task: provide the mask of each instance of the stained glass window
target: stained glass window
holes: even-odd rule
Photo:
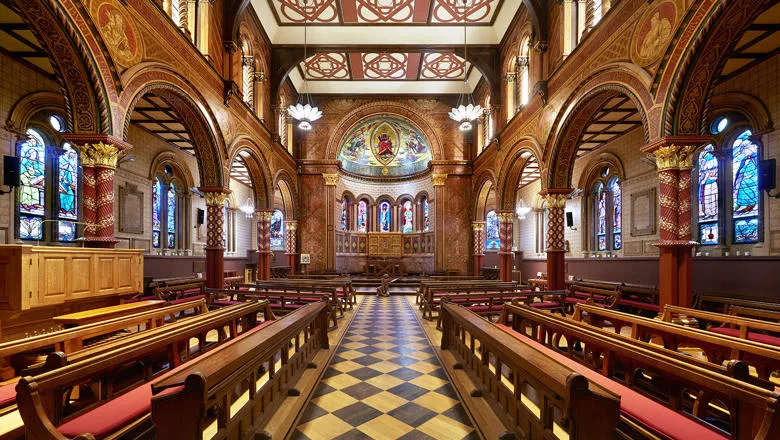
[[[77,205],[78,187],[78,154],[69,144],[65,144],[63,150],[58,159],[58,184],[59,202],[58,215],[60,220],[72,220],[74,221],[78,219]],[[75,223],[71,221],[59,221],[58,241],[73,241],[76,237],[75,231],[76,227]]]
[[[403,220],[402,229],[402,233],[410,233],[414,231],[414,225],[413,223],[414,219],[413,206],[411,202],[407,200],[402,206],[402,222]]]
[[[167,246],[170,250],[176,247],[176,212],[177,198],[176,193],[172,185],[171,185],[168,191],[167,196]]]
[[[618,250],[622,248],[622,191],[618,178],[613,178],[610,182],[610,188],[612,195],[612,214],[613,249]]]
[[[698,187],[697,194],[698,206],[699,240],[702,245],[717,245],[719,241],[719,166],[717,158],[714,153],[714,149],[713,145],[707,145],[700,153],[698,159]]]
[[[158,248],[160,247],[160,237],[162,210],[162,186],[160,180],[155,180],[152,190],[152,219],[153,223],[152,232],[153,233],[152,242],[153,247]]]
[[[342,200],[341,205],[341,230],[346,232],[347,228],[347,203],[346,198]]]
[[[500,249],[500,231],[499,220],[497,215],[495,211],[489,211],[486,217],[486,249]]]
[[[20,220],[20,239],[43,240],[43,217],[45,213],[45,146],[42,135],[34,129],[27,130],[28,139],[19,145],[20,169],[19,204]]]
[[[284,228],[283,224],[284,220],[284,214],[279,210],[274,210],[270,222],[270,247],[278,249],[283,248],[284,242]]]
[[[384,201],[379,204],[378,226],[380,232],[390,232],[392,223],[392,219],[391,206],[388,201]]]
[[[606,211],[607,213],[606,204],[606,194],[604,190],[603,184],[599,183],[595,187],[594,191],[596,207],[595,211],[596,215],[596,232],[597,250],[602,251],[607,249],[606,231],[607,229],[606,224],[607,218]]]
[[[759,241],[759,221],[758,217],[759,211],[758,170],[758,148],[749,138],[752,134],[750,130],[745,130],[734,142],[732,148],[732,164],[733,184],[732,188],[733,206],[732,214],[734,229],[734,243],[754,243]]]
[[[424,227],[424,231],[427,232],[430,230],[429,213],[429,205],[427,197],[423,199],[423,205]]]
[[[365,201],[361,200],[358,204],[357,224],[357,228],[359,232],[367,232],[367,206]]]

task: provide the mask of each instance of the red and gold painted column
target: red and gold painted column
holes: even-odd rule
[[[224,288],[224,249],[223,245],[224,227],[224,215],[223,210],[225,205],[225,201],[230,191],[220,187],[201,187],[199,189],[206,201],[207,211],[207,240],[205,249],[206,253],[206,285],[210,288]]]
[[[562,290],[566,288],[565,283],[565,219],[565,206],[567,197],[571,193],[572,189],[549,189],[543,193],[548,209],[548,227],[547,238],[548,246],[546,250],[547,261],[548,290]]]
[[[692,305],[692,279],[693,249],[698,243],[692,241],[691,208],[691,176],[695,147],[691,146],[683,146],[678,151],[678,190],[677,194],[678,206],[677,222],[678,226],[678,256],[677,298],[678,304],[686,307]]]
[[[512,282],[512,259],[513,237],[513,220],[516,212],[509,210],[497,210],[496,213],[498,217],[499,225],[499,236],[500,240],[499,257],[499,278],[503,281]]]
[[[445,265],[445,228],[446,210],[445,193],[446,189],[445,185],[448,175],[445,173],[434,173],[430,176],[433,187],[434,229],[434,243],[435,247],[434,256],[434,271],[440,273],[447,273],[447,268]]]
[[[270,223],[273,213],[273,209],[264,209],[256,212],[257,216],[257,228],[258,250],[258,261],[256,271],[258,280],[266,280],[270,279],[271,250],[270,245]]]
[[[290,269],[292,274],[296,273],[297,238],[298,220],[286,220],[284,224],[285,226],[285,248],[286,262]]]
[[[106,135],[67,135],[66,139],[74,145],[79,152],[83,171],[83,221],[86,225],[84,232],[84,241],[86,247],[112,248],[118,242],[114,235],[114,177],[118,159],[132,146],[120,140]]]
[[[325,214],[326,218],[325,243],[326,256],[325,269],[325,273],[335,273],[336,266],[335,255],[336,255],[335,248],[336,239],[335,238],[336,216],[335,205],[336,207],[336,186],[339,180],[339,174],[335,173],[323,173],[322,175],[325,182]]]
[[[482,221],[472,221],[473,239],[474,250],[473,267],[473,276],[480,276],[480,270],[483,265],[485,245],[485,232],[486,222]]]

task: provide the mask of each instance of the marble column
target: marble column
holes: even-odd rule
[[[199,190],[206,200],[207,212],[207,238],[205,250],[206,254],[206,287],[219,289],[224,288],[224,249],[223,245],[224,229],[224,216],[223,211],[226,199],[230,191],[221,187],[201,187]]]
[[[511,210],[497,210],[496,213],[498,217],[499,225],[499,236],[500,240],[499,257],[499,278],[503,281],[509,282],[512,281],[512,259],[513,237],[513,224],[515,212]]]
[[[286,220],[284,224],[285,226],[285,247],[286,263],[291,269],[291,274],[296,274],[297,238],[297,232],[298,220]]]
[[[548,208],[548,218],[547,247],[546,251],[547,257],[547,268],[548,290],[562,290],[566,288],[565,283],[565,206],[568,195],[573,190],[569,189],[549,189],[543,194]]]
[[[474,256],[473,261],[473,276],[480,276],[480,270],[483,265],[485,244],[485,232],[486,222],[482,221],[474,221],[472,223]]]
[[[120,157],[133,147],[118,139],[105,135],[78,135],[70,134],[65,137],[80,152],[83,180],[83,222],[86,223],[83,239],[86,247],[113,248],[118,241],[114,235],[115,229],[114,206],[115,195],[114,188],[114,179],[117,163]]]
[[[263,209],[256,212],[257,220],[258,259],[256,271],[258,280],[267,280],[271,278],[270,271],[271,258],[270,239],[270,222],[273,215],[273,209]]]

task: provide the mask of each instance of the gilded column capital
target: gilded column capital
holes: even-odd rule
[[[689,170],[693,169],[693,163],[695,155],[696,146],[689,145],[687,146],[680,146],[677,154],[678,158],[678,166],[680,170]]]
[[[265,210],[260,210],[256,211],[256,216],[259,221],[264,222],[270,222],[274,212],[273,210],[267,210],[263,209]]]
[[[73,147],[80,152],[80,159],[83,166],[99,166],[101,167],[115,169],[119,158],[127,151],[111,143],[105,143],[101,141],[94,143],[77,144]]]
[[[339,174],[335,173],[331,174],[327,173],[323,173],[322,175],[325,181],[325,185],[328,186],[336,186],[339,180]]]
[[[223,207],[227,197],[230,193],[230,191],[226,189],[218,187],[200,187],[199,190],[205,199],[207,206],[216,206]]]
[[[433,186],[443,186],[445,183],[448,175],[446,174],[432,174],[431,178]]]
[[[515,216],[515,212],[513,211],[497,211],[496,214],[498,218],[499,222],[505,223],[508,222],[512,222]]]
[[[291,232],[297,230],[298,222],[297,220],[285,220],[284,225],[286,230]]]
[[[472,228],[474,232],[480,232],[484,231],[486,224],[486,222],[472,222]]]
[[[544,195],[544,198],[547,204],[548,208],[565,208],[566,201],[568,196],[567,194],[557,193],[549,193]]]
[[[673,144],[666,146],[661,146],[651,153],[654,155],[658,171],[661,171],[679,168],[679,158],[678,153],[679,147]]]

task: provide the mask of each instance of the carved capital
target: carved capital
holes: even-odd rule
[[[678,165],[679,169],[684,170],[692,170],[693,166],[695,146],[681,146],[678,151]]]
[[[516,214],[512,211],[508,212],[504,211],[500,211],[496,213],[496,214],[500,223],[508,223],[512,222]]]
[[[431,178],[433,186],[443,186],[445,183],[448,175],[446,174],[432,174]]]
[[[274,210],[261,210],[256,212],[256,214],[258,221],[268,223],[271,219],[273,215]]]
[[[537,53],[543,54],[547,52],[549,46],[549,42],[544,40],[539,40],[541,41],[536,41],[534,44],[534,48]]]
[[[322,175],[325,181],[325,185],[328,186],[336,186],[339,180],[339,175],[334,173],[334,174],[323,173]]]
[[[566,201],[568,196],[566,194],[562,194],[558,193],[559,194],[545,194],[544,198],[549,208],[565,208]]]
[[[217,206],[221,207],[225,205],[224,204],[230,191],[226,189],[218,187],[200,187],[199,190],[205,199],[207,206]]]
[[[225,41],[224,43],[224,47],[226,52],[231,54],[237,52],[239,47],[237,43],[234,41]]]
[[[485,222],[473,222],[472,224],[472,228],[474,232],[480,232],[484,231],[485,227]]]
[[[662,171],[672,169],[679,169],[679,158],[678,153],[679,147],[673,144],[666,146],[661,146],[652,153],[655,158],[658,171]]]
[[[285,228],[285,230],[289,232],[293,232],[297,230],[298,222],[297,220],[287,220],[284,222]]]
[[[115,169],[119,158],[124,154],[126,150],[122,149],[111,143],[98,142],[96,143],[76,145],[74,146],[81,154],[81,161],[83,166],[98,166],[108,168]]]

